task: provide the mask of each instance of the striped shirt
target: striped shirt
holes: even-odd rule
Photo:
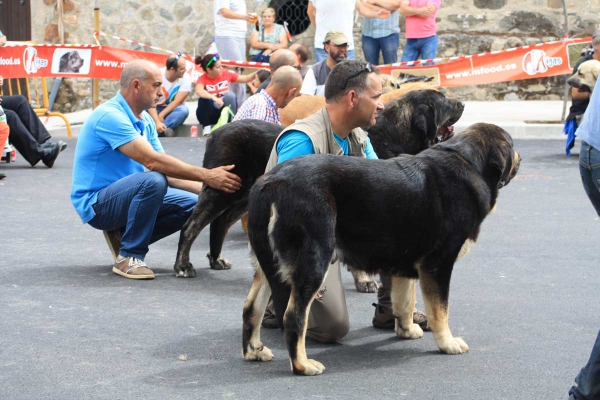
[[[400,32],[399,25],[399,14],[398,10],[396,10],[390,14],[390,15],[387,19],[371,18],[363,18],[363,26],[362,35],[369,37],[376,39],[383,38],[391,35]]]
[[[280,125],[280,115],[276,104],[272,97],[268,94],[266,90],[264,90],[248,98],[242,105],[237,112],[234,118],[234,121],[246,119],[258,119],[267,122]]]

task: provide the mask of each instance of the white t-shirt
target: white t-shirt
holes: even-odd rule
[[[313,70],[309,68],[305,76],[300,93],[304,95],[312,95],[325,96],[325,85],[319,85],[316,80]]]
[[[343,32],[348,39],[348,50],[354,50],[353,34],[355,2],[354,0],[310,0],[316,9],[316,29],[314,43],[314,48],[324,49],[323,43],[326,33],[332,30],[339,30]]]
[[[176,94],[180,91],[188,93],[192,91],[192,83],[190,75],[188,73],[184,73],[183,77],[176,79],[173,83],[166,79],[166,67],[161,68],[161,73],[163,82],[161,88],[163,96],[162,96],[156,106],[167,106],[175,98]]]
[[[247,31],[247,20],[234,20],[223,17],[219,11],[223,8],[226,8],[230,10],[244,15],[247,13],[245,0],[214,0],[214,14],[215,36],[226,37],[245,38]]]

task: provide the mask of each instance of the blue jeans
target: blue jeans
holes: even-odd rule
[[[178,106],[169,113],[165,118],[163,122],[169,128],[175,128],[183,124],[189,114],[189,110],[185,104],[181,104],[183,105]],[[162,106],[157,108],[157,113],[159,113],[167,107]]]
[[[599,332],[591,352],[590,358],[587,364],[579,373],[575,379],[577,385],[572,387],[569,391],[570,399],[592,400],[600,398],[600,332]]]
[[[328,58],[328,54],[327,53],[324,49],[320,48],[316,48],[315,51],[315,56],[316,62],[324,61]],[[347,59],[352,60],[354,60],[354,50],[349,50],[348,53]]]
[[[118,229],[125,227],[125,231],[122,236],[119,254],[124,257],[133,257],[143,260],[148,251],[148,245],[180,230],[188,219],[198,201],[198,196],[193,193],[169,187],[167,179],[163,174],[156,172],[144,172],[131,175],[121,179],[100,190],[97,201],[93,206],[96,216],[88,223],[94,228],[106,231]]]
[[[427,38],[408,39],[403,52],[401,60],[403,62],[414,61],[420,59],[426,60],[429,59],[434,59],[436,56],[438,45],[438,36],[435,35]],[[422,65],[432,65],[431,63]]]
[[[587,195],[599,216],[600,216],[600,151],[596,149],[584,141],[582,141],[579,159],[579,165],[582,182]]]
[[[377,66],[379,63],[379,54],[381,50],[383,56],[384,64],[397,63],[397,56],[399,45],[399,33],[395,33],[388,36],[376,39],[368,36],[362,35],[362,41],[363,53],[366,61]]]

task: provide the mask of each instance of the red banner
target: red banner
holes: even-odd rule
[[[581,49],[591,42],[591,37],[583,39],[574,39],[557,42],[551,42],[488,53],[447,59],[425,60],[418,63],[420,64],[435,61],[437,65],[429,66],[415,65],[410,67],[410,63],[402,63],[380,66],[382,72],[397,77],[402,74],[432,77],[431,83],[437,86],[446,87],[467,86],[511,81],[571,74],[575,63],[581,58]]]
[[[396,77],[402,73],[406,74],[433,77],[432,84],[443,87],[475,85],[568,74],[572,72],[574,63],[580,58],[581,49],[591,42],[590,38],[545,43],[489,53],[444,59],[426,60],[413,63],[403,63],[380,66],[381,71]],[[130,50],[106,46],[86,45],[38,45],[11,43],[0,48],[0,76],[8,78],[35,77],[61,77],[94,78],[118,80],[125,65],[135,59],[147,59],[163,67],[169,54],[164,54]],[[223,65],[251,68],[266,68],[265,64],[222,60]],[[201,73],[188,58],[188,71],[195,77]],[[428,61],[435,61],[437,65],[427,66],[409,64],[421,64]]]

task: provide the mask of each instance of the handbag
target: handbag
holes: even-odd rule
[[[232,111],[230,106],[225,106],[221,109],[221,113],[219,118],[217,122],[212,127],[211,132],[225,125],[231,121],[234,117],[235,116]]]

